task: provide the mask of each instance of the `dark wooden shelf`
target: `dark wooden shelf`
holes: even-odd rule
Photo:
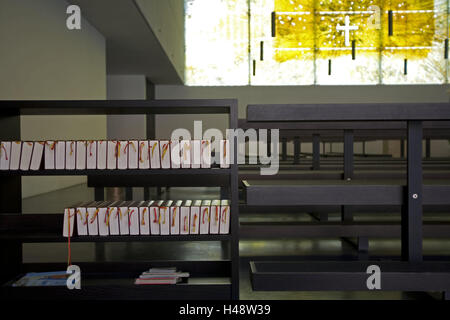
[[[297,205],[403,205],[404,190],[406,187],[406,181],[384,179],[386,180],[353,180],[349,181],[343,180],[243,180],[243,184],[247,205],[278,205],[282,206]],[[423,188],[423,195],[422,200],[424,205],[446,205],[450,204],[450,199],[447,194],[450,194],[450,185],[446,184],[447,181],[435,180],[425,181]]]
[[[237,108],[237,100],[229,99],[192,99],[190,100],[96,100],[74,101],[0,101],[0,114],[11,115],[11,114],[28,115],[59,115],[63,114],[80,115],[86,115],[133,114],[223,114],[232,113],[232,109]]]
[[[229,175],[231,171],[229,168],[205,168],[203,169],[133,169],[121,170],[117,169],[107,170],[98,170],[94,169],[90,170],[31,170],[24,171],[20,170],[9,171],[11,170],[0,171],[0,176],[12,176],[16,175],[27,176],[68,176],[75,175],[98,176],[112,175],[115,176],[137,176],[144,175],[142,176],[154,175],[158,176],[165,175],[178,175],[176,176],[185,175]]]
[[[450,291],[450,262],[424,262],[413,264],[409,262],[384,262],[380,261],[354,262],[337,262],[333,261],[321,262],[289,262],[251,261],[250,265],[251,269],[251,278],[253,290],[262,291],[368,291],[366,283],[368,278],[367,267],[371,265],[378,265],[381,270],[381,290],[394,291]]]
[[[69,240],[72,242],[144,242],[167,241],[228,241],[232,238],[230,234],[214,235],[215,234],[197,235],[194,234],[190,235],[144,235],[128,236],[124,235],[104,236],[74,236]],[[68,238],[64,237],[60,234],[50,233],[37,233],[32,232],[28,233],[2,233],[0,236],[0,241],[12,241],[24,243],[39,243],[62,242],[67,242]]]
[[[13,287],[9,283],[1,288],[2,299],[21,300],[27,299],[34,300],[112,300],[116,299],[125,300],[223,300],[229,300],[231,295],[231,283],[230,278],[189,278],[186,283],[182,283],[174,285],[134,285],[135,278],[93,278],[82,274],[81,285],[81,290],[70,290],[64,286],[54,287]]]

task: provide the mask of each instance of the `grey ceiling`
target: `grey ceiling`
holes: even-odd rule
[[[83,17],[85,18],[103,34],[106,39],[107,47],[107,70],[108,74],[143,74],[147,76],[149,80],[155,84],[182,84],[182,80],[161,45],[150,26],[133,0],[71,0],[68,2],[80,6]]]

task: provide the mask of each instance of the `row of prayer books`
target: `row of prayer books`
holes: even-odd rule
[[[231,213],[229,200],[180,200],[176,201],[170,200],[152,200],[148,201],[99,201],[79,203],[64,209],[63,237],[73,236],[75,229],[78,236],[106,236],[129,235],[177,235],[210,234],[229,234]]]
[[[7,141],[0,142],[0,170],[37,170],[44,169],[49,170],[56,169],[60,170],[111,169],[167,169],[190,168],[211,168],[212,163],[211,150],[211,141],[207,140],[118,140],[108,141],[100,140],[98,141],[41,141],[37,142]],[[230,164],[229,140],[220,140],[220,168],[228,168]]]

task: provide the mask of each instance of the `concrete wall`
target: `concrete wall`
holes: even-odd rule
[[[106,75],[105,38],[85,20],[82,21],[82,30],[69,31],[66,27],[67,9],[68,3],[61,0],[0,0],[0,41],[2,49],[0,51],[0,100],[37,100],[106,99]],[[102,139],[106,137],[106,116],[61,116],[27,116],[21,118],[21,135],[23,140],[54,139]],[[23,196],[27,197],[84,182],[85,177],[23,177]]]
[[[136,3],[149,24],[176,70],[181,79],[184,79],[185,60],[184,35],[184,0],[136,0]]]

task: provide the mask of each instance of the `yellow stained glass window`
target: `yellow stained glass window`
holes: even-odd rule
[[[246,61],[248,76],[247,83],[251,85],[299,85],[322,84],[415,84],[446,83],[448,79],[448,54],[447,50],[449,30],[448,0],[249,0],[247,4],[248,52],[244,49],[238,52],[241,61]],[[238,1],[210,0],[225,3]],[[197,77],[196,72],[192,72],[191,77]],[[194,2],[203,0],[188,0]]]

